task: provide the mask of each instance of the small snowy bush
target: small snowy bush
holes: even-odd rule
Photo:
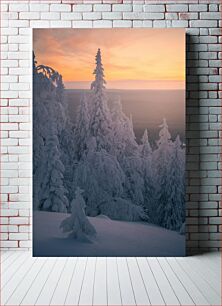
[[[69,232],[71,237],[72,237],[78,240],[86,242],[90,242],[90,237],[93,237],[96,233],[96,231],[92,224],[89,221],[85,214],[85,202],[83,198],[81,193],[84,191],[77,187],[76,192],[75,191],[76,196],[71,203],[72,209],[72,211],[71,216],[62,221],[60,228],[63,228],[62,229],[64,233]]]

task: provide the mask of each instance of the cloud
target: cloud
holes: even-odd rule
[[[65,81],[82,81],[91,79],[95,63],[94,57],[99,47],[102,51],[102,56],[106,78],[111,81],[122,79],[141,79],[148,80],[157,79],[161,80],[173,79],[184,80],[185,76],[185,35],[184,30],[178,29],[86,29],[36,29],[34,32],[34,49],[36,56],[38,62],[44,64],[51,66],[57,70],[62,74]]]

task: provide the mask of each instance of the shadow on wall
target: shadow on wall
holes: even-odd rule
[[[200,168],[200,114],[199,100],[200,96],[199,76],[197,72],[198,66],[198,53],[197,46],[199,45],[194,42],[194,37],[188,34],[186,36],[186,142],[187,146],[186,157],[186,221],[187,228],[186,247],[187,255],[195,255],[203,252],[204,250],[199,248],[198,234],[199,232],[199,207],[201,199],[200,186],[201,171]],[[201,225],[206,227],[205,231],[207,231],[207,225]]]

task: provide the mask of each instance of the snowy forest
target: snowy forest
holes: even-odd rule
[[[76,123],[72,123],[64,93],[65,89],[61,75],[51,67],[38,64],[34,55],[33,66],[33,119],[34,123],[33,136],[33,199],[34,211],[40,211],[66,213],[71,216],[62,222],[61,226],[65,232],[74,231],[74,224],[78,227],[77,223],[89,217],[106,216],[112,220],[116,220],[132,222],[141,222],[151,224],[184,234],[185,214],[185,146],[182,142],[179,135],[174,139],[171,138],[170,129],[167,122],[167,118],[162,118],[159,127],[159,138],[152,147],[149,141],[149,132],[146,128],[140,141],[138,141],[135,136],[132,116],[128,117],[123,111],[120,96],[108,103],[105,76],[100,48],[98,49],[95,59],[95,67],[89,95],[82,95],[80,106],[78,110]],[[96,234],[95,230],[88,221],[87,226],[89,233]]]

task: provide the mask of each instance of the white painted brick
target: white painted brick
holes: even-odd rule
[[[67,12],[71,11],[71,5],[65,4],[51,4],[50,7],[50,11],[61,12]]]
[[[144,12],[165,12],[165,8],[164,5],[160,5],[156,4],[158,5],[144,5]]]
[[[9,235],[9,239],[10,241],[15,240],[28,240],[28,234],[26,233],[10,233]]]
[[[65,21],[53,20],[51,21],[50,22],[50,26],[53,28],[70,28],[72,24],[72,22],[67,20],[66,21],[64,20]]]
[[[28,99],[12,99],[14,100],[9,100],[9,105],[12,106],[29,106],[29,104],[30,104]]]
[[[189,13],[185,12],[187,13],[179,13],[179,19],[183,20],[198,19],[198,13]]]
[[[146,27],[149,28],[150,27],[151,29],[152,25],[152,21],[148,20],[143,20],[142,22],[142,26],[146,28]]]
[[[1,52],[7,52],[9,48],[9,47],[8,43],[7,45],[5,44],[1,44],[0,47]]]
[[[221,67],[221,60],[210,60],[209,63],[209,67],[219,67],[217,68]]]
[[[16,52],[12,51],[14,52],[8,52],[8,58],[11,59],[29,59],[30,57],[30,53],[28,52],[23,52],[19,51],[18,53],[18,51]]]
[[[18,141],[17,139],[13,139],[7,138],[9,139],[2,139],[1,144],[3,146],[14,146],[18,145]],[[5,168],[3,167],[7,167],[12,164],[4,164],[6,165],[2,165],[2,169],[7,169]],[[18,168],[13,168],[13,169],[17,169]],[[14,165],[12,166],[14,167]]]
[[[73,28],[92,28],[92,21],[88,20],[81,20],[79,21],[73,21],[72,24]]]
[[[169,12],[187,12],[188,10],[188,5],[184,4],[170,4],[172,5],[168,4],[170,5],[166,5],[166,10]]]
[[[22,35],[18,35],[16,36],[9,36],[8,38],[8,42],[10,43],[14,43],[12,44],[17,43],[27,43],[27,37]]]
[[[143,13],[137,12],[123,12],[123,19],[153,19],[153,20],[158,19],[164,19],[164,14],[162,13],[151,13],[141,12]]]
[[[9,69],[7,68],[0,67],[0,75],[8,75]],[[3,98],[2,95],[1,98]]]
[[[215,36],[200,36],[199,39],[199,43],[204,43],[208,44],[213,43],[217,43],[217,37]]]
[[[30,209],[20,209],[19,212],[19,216],[24,217],[29,217],[30,215]],[[30,193],[30,189],[28,192]]]
[[[7,240],[8,240],[9,236],[9,234],[7,233],[1,233],[1,239],[2,241]]]
[[[6,194],[2,194],[0,195],[1,203],[6,202],[8,202],[8,195]]]
[[[162,28],[171,27],[172,25],[172,24],[171,20],[156,20],[154,21],[153,22],[153,27],[156,28]]]
[[[215,20],[191,20],[190,22],[190,26],[192,27],[196,27],[200,28],[201,27],[206,28],[204,27],[208,28],[217,27],[217,21]]]
[[[143,25],[143,21],[141,20],[133,20],[133,27],[142,27]],[[150,21],[150,25],[151,23],[150,27],[152,27],[152,21]]]
[[[87,13],[83,13],[83,19],[90,20],[102,19],[101,18],[102,14],[99,12],[85,12]]]
[[[104,28],[102,27],[107,28],[111,28],[112,26],[112,21],[108,20],[96,20],[94,21],[93,22],[93,27],[98,28]]]
[[[113,4],[112,7],[112,11],[124,12],[128,12],[132,11],[132,5],[130,4]]]
[[[41,13],[41,14],[40,18],[44,20],[59,20],[60,18],[60,14],[61,13],[55,12],[45,12]],[[66,13],[62,13],[62,15],[64,14]],[[63,18],[61,18],[61,19],[65,19]],[[67,14],[69,14],[68,12]]]
[[[3,125],[2,123],[1,130],[18,130],[18,124],[16,123],[4,123]]]
[[[49,4],[37,3],[30,3],[29,8],[30,6],[30,11],[39,12],[48,12],[49,10]]]
[[[90,4],[77,4],[73,6],[73,11],[80,12],[91,12],[92,10],[92,5]]]
[[[3,36],[2,34],[1,38],[1,42],[2,44],[7,43],[8,38],[6,37],[8,36]]]
[[[11,74],[14,75],[30,75],[30,68],[10,68],[9,71],[10,76]]]
[[[29,9],[29,5],[24,3],[17,3],[13,4],[9,4],[9,11],[13,12],[13,11],[17,12],[28,11]]]
[[[16,91],[11,92],[13,91],[2,91],[1,94],[1,98],[18,98],[18,92]]]
[[[109,4],[95,4],[93,5],[93,9],[96,13],[96,11],[102,12],[106,12],[111,11],[111,5]]]
[[[26,68],[30,67],[30,60],[26,59],[20,59],[19,62],[19,67],[23,67]]]
[[[1,14],[2,20],[19,19],[17,18],[19,18],[19,14],[16,12],[6,12],[8,13],[3,13]]]
[[[18,232],[18,226],[10,225],[1,225],[0,228],[0,232]]]
[[[9,27],[13,27],[11,28],[18,27],[29,27],[29,21],[27,20],[9,20]]]
[[[24,122],[29,122],[30,119],[29,116],[25,115],[9,115],[9,121],[12,122],[19,122],[17,123]]]
[[[0,224],[4,225],[9,223],[9,218],[5,217],[0,217]],[[1,246],[2,246],[2,245],[1,244]]]
[[[73,12],[69,13],[61,13],[61,19],[64,20],[81,20],[82,18],[82,14],[77,12]]]
[[[219,13],[213,12],[201,12],[200,15],[200,19],[204,19],[206,20],[211,19],[215,19],[220,20],[221,18],[221,13],[217,12]]]
[[[19,82],[23,83],[27,83],[31,81],[30,78],[30,76],[28,75],[21,75],[23,76],[19,76]]]
[[[16,241],[1,241],[0,245],[2,249],[3,248],[17,248],[18,246],[18,242]]]
[[[30,88],[30,84],[28,83],[11,83],[10,86],[10,90],[29,90]]]
[[[12,146],[8,147],[8,153],[11,154],[28,154],[30,152],[30,148],[27,146]]]
[[[143,5],[141,4],[134,4],[133,7],[133,11],[138,12],[142,12],[143,10]]]
[[[1,189],[1,193],[17,193],[18,191],[18,187],[16,186],[2,186]],[[9,210],[5,210],[4,209],[3,213],[1,209],[2,216],[9,216],[13,216],[18,215],[17,211],[14,211],[13,212],[14,213],[16,212],[16,214],[11,214],[9,215],[8,212]],[[4,210],[5,212],[8,214],[4,214]],[[3,169],[6,170],[11,170],[9,169]],[[12,212],[12,211],[11,209],[10,212]]]
[[[9,44],[8,47],[9,47],[9,51],[18,51],[18,44]]]
[[[20,13],[19,14],[19,19],[39,19],[40,17],[40,13],[38,12],[22,12]]]
[[[102,13],[102,19],[112,19],[110,20],[115,19],[122,19],[122,13],[120,12],[104,12],[106,13]]]
[[[1,52],[1,60],[9,59],[8,58],[8,52]]]
[[[198,12],[207,11],[207,4],[189,4],[189,11],[193,11]]]
[[[211,51],[216,51],[217,52],[221,51],[221,47],[220,44],[215,45],[217,44],[210,44],[208,45],[208,49],[211,53]]]
[[[49,28],[50,26],[50,21],[48,20],[40,20],[32,21],[31,19],[30,23],[30,27],[35,28]]]
[[[178,13],[166,13],[165,15],[165,19],[173,20],[177,20],[178,18]]]
[[[25,51],[26,52],[31,51],[31,47],[30,44],[19,44],[19,51]],[[36,22],[38,21],[34,21],[32,22]]]
[[[209,4],[209,11],[213,12],[214,11],[215,12],[219,10],[219,8],[218,4]]]
[[[18,28],[10,28],[6,27],[8,28],[1,28],[1,35],[17,35],[18,33]]]
[[[18,171],[14,170],[2,170],[1,173],[2,178],[3,177],[9,178],[12,177],[10,178],[17,177],[18,177]]]
[[[31,248],[32,244],[31,241],[19,241],[19,247],[22,248]]]
[[[30,130],[30,124],[28,123],[19,123],[19,128],[22,130]]]
[[[8,99],[3,99],[1,96],[0,102],[2,107],[7,106],[8,106]],[[3,77],[2,75],[1,77]]]
[[[2,60],[1,63],[2,67],[18,67],[18,61],[16,60]]]
[[[184,28],[188,27],[188,21],[184,20],[172,20],[172,26],[176,28],[177,27],[186,27]]]
[[[118,27],[122,28],[120,27],[127,28],[132,27],[132,21],[130,20],[114,20],[113,23],[113,27]]]
[[[19,232],[25,233],[30,232],[30,227],[28,226],[19,226]]]
[[[2,3],[1,6],[1,11],[4,12],[8,11],[8,4]]]

